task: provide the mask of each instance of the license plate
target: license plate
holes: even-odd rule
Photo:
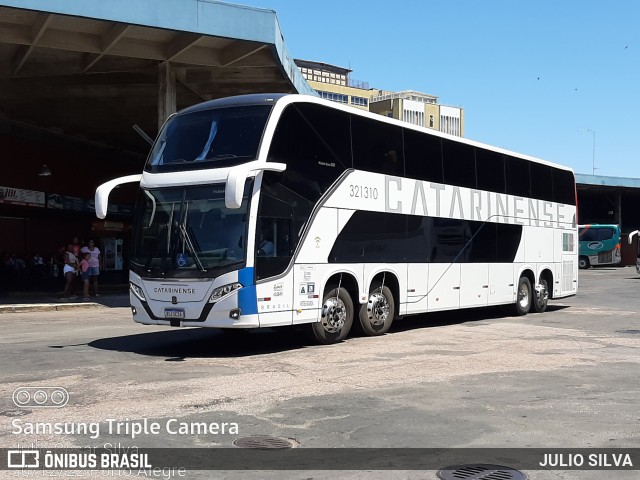
[[[165,308],[164,313],[165,318],[176,318],[180,319],[185,318],[185,313],[184,309],[166,309]]]

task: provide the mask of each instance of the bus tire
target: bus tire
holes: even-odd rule
[[[353,323],[354,309],[352,300],[348,292],[345,288],[337,288],[333,287],[328,290],[323,297],[323,301],[320,321],[309,324],[309,331],[313,340],[320,344],[328,345],[340,342],[346,338],[350,330]]]
[[[361,305],[359,314],[360,326],[365,335],[370,336],[377,336],[386,333],[389,329],[394,319],[395,313],[395,304],[392,292],[387,286],[383,286],[379,283],[372,283],[367,303]]]
[[[542,313],[546,310],[548,303],[549,295],[548,284],[546,279],[542,278],[539,280],[539,284],[542,288],[541,294],[538,296],[538,292],[534,292],[532,302],[532,306],[533,312],[538,313]]]
[[[532,288],[529,279],[523,276],[519,279],[516,297],[515,308],[515,313],[519,316],[526,315],[529,311],[531,307],[532,299]]]
[[[590,268],[590,262],[587,256],[580,256],[579,259],[579,263],[578,265],[580,269],[586,269]]]

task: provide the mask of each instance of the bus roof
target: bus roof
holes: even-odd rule
[[[581,225],[578,225],[578,228],[587,228],[591,229],[604,228],[615,228],[619,229],[620,228],[618,224],[585,224]]]
[[[240,95],[207,101],[188,107],[176,113],[179,115],[216,108],[222,108],[238,106],[253,105],[273,105],[283,97],[289,94],[276,93],[278,94],[254,94]]]
[[[452,140],[457,142],[538,163],[559,169],[574,172],[570,167],[565,166],[527,155],[441,132],[428,128],[415,125],[402,121],[337,103],[318,97],[300,94],[272,93],[274,94],[255,94],[241,95],[208,101],[192,106],[180,111],[177,115],[215,108],[222,108],[247,105],[274,105],[281,102],[292,103],[313,103],[323,105],[330,108],[369,118],[376,121],[388,123],[435,136]]]

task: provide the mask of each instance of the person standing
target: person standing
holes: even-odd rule
[[[77,236],[74,236],[72,240],[72,244],[73,248],[72,252],[79,260],[80,256],[81,246],[79,240]]]
[[[83,283],[83,300],[89,300],[89,289],[90,277],[89,264],[91,257],[91,252],[84,252],[82,255],[82,259],[80,263],[80,267],[81,275]]]
[[[66,282],[63,296],[62,300],[68,300],[76,298],[73,294],[73,284],[75,279],[76,271],[78,266],[77,261],[77,257],[73,253],[73,244],[68,244],[67,251],[64,256],[64,261],[65,263],[63,269],[64,277]]]
[[[63,267],[64,269],[66,251],[66,247],[63,245],[58,248],[58,249],[52,258],[53,268],[53,277],[64,278]]]
[[[89,239],[87,246],[83,247],[80,251],[84,254],[88,253],[90,254],[89,265],[89,274],[93,288],[95,296],[99,296],[98,289],[98,277],[100,274],[100,270],[102,267],[102,259],[100,249],[96,247],[93,239]]]

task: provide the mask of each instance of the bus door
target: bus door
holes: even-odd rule
[[[578,238],[577,239],[575,230],[570,231],[561,231],[562,237],[561,273],[561,292],[564,294],[573,292],[574,294],[577,289],[578,265],[576,262],[576,250],[579,249]]]
[[[257,222],[255,246],[255,263],[257,283],[256,287],[258,308],[258,315],[260,327],[283,326],[292,324],[294,288],[293,281],[293,271],[288,268],[292,257],[291,232],[291,219],[288,215],[288,209],[283,206],[281,217],[271,217],[261,216]],[[269,213],[279,210],[272,205]],[[266,203],[271,202],[267,196],[262,202]]]

